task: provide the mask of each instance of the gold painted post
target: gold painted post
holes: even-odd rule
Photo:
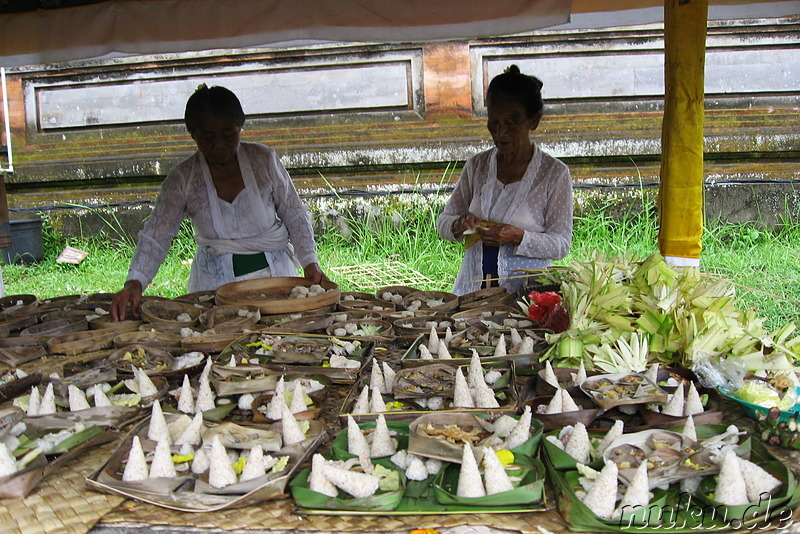
[[[662,157],[659,195],[658,199],[659,219],[658,245],[661,252],[669,262],[678,265],[699,265],[704,213],[703,133],[704,113],[704,67],[707,26],[708,0],[665,0],[665,102],[662,132]]]

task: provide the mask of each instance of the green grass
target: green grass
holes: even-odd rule
[[[420,285],[423,290],[451,290],[463,253],[460,244],[443,241],[436,234],[435,221],[447,197],[443,196],[411,196],[410,200],[392,201],[381,209],[391,216],[379,216],[367,207],[352,215],[341,214],[347,232],[329,226],[318,239],[319,263],[329,272],[334,267],[398,261],[434,280],[434,284]],[[755,223],[733,224],[711,221],[705,231],[703,242],[702,268],[738,283],[739,307],[756,310],[772,328],[800,317],[800,222],[785,223],[774,229],[765,229]],[[11,265],[2,267],[7,294],[34,294],[42,298],[78,293],[111,292],[118,290],[124,282],[133,248],[130,242],[113,240],[116,234],[111,223],[108,234],[88,239],[68,239],[56,233],[45,222],[44,233],[45,261],[29,266]],[[586,259],[592,250],[641,258],[657,250],[657,226],[654,204],[646,201],[644,209],[612,215],[612,205],[594,201],[584,203],[576,216],[572,252],[561,264]],[[172,298],[186,292],[189,264],[194,248],[191,226],[185,223],[148,293]],[[90,255],[79,265],[59,264],[54,261],[66,244],[87,251]],[[332,275],[344,290],[358,290],[352,283]]]

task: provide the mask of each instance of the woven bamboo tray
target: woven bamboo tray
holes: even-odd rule
[[[47,342],[48,351],[52,354],[58,354],[73,355],[103,350],[112,347],[114,338],[117,334],[113,331],[90,330],[88,331],[76,332],[50,338]]]
[[[216,298],[217,305],[242,304],[258,306],[262,314],[281,314],[313,310],[336,304],[340,298],[340,293],[338,285],[332,282],[324,281],[320,284],[327,292],[318,296],[289,299],[292,288],[299,286],[311,287],[313,284],[307,279],[300,277],[273,277],[235,282],[225,284],[217,289]]]

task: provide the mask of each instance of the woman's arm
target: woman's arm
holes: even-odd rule
[[[450,241],[460,241],[463,237],[463,231],[476,225],[479,221],[469,210],[473,195],[472,172],[471,160],[468,160],[443,211],[437,219],[437,230],[440,237]]]

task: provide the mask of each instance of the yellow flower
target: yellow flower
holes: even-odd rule
[[[194,460],[194,456],[193,452],[188,454],[184,455],[173,455],[172,458],[173,463],[178,464],[188,462]]]
[[[237,475],[241,475],[242,472],[246,464],[247,460],[246,456],[241,456],[237,461],[232,464],[232,466],[234,470]]]
[[[515,459],[514,455],[511,451],[506,449],[501,449],[503,450],[496,451],[496,455],[500,461],[503,466],[509,465],[513,463]]]

